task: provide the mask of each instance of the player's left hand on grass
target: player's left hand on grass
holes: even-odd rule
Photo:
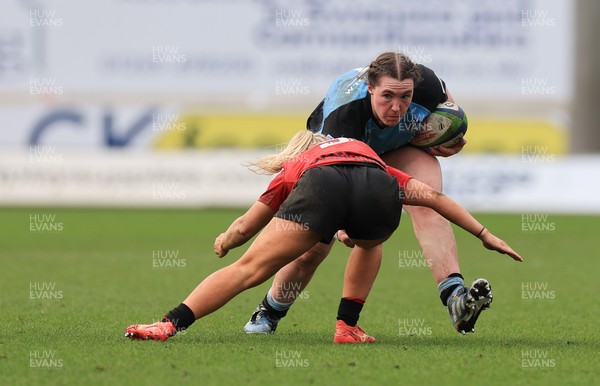
[[[217,255],[220,258],[224,257],[228,252],[228,249],[224,249],[223,246],[223,242],[225,237],[225,233],[221,233],[215,240],[214,247],[214,251]]]
[[[350,248],[353,248],[355,245],[351,238],[350,238],[344,230],[339,230],[336,234],[336,239],[337,239],[345,245]]]
[[[509,255],[515,260],[521,262],[523,261],[522,257],[509,246],[506,242],[499,238],[494,235],[486,229],[485,229],[479,238],[481,239],[485,248],[496,251],[500,253]]]
[[[466,143],[466,141],[463,137],[460,142],[455,145],[451,147],[438,146],[434,147],[428,148],[428,151],[431,155],[443,157],[448,157],[456,154],[462,150]]]

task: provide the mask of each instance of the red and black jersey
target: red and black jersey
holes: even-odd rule
[[[295,158],[283,164],[283,169],[271,182],[266,192],[261,195],[259,201],[267,205],[276,212],[290,193],[304,172],[311,168],[337,164],[369,164],[380,168],[397,179],[401,189],[405,190],[407,182],[411,177],[403,172],[385,164],[377,154],[365,143],[349,138],[336,138],[314,146],[305,151]]]

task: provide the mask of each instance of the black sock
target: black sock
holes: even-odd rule
[[[447,302],[448,298],[452,292],[461,284],[455,284],[446,288],[442,291],[440,293],[440,299],[445,307],[446,305],[447,307]],[[464,280],[463,276],[459,273],[453,273],[449,275],[448,275],[447,279],[454,277],[457,277],[463,280]]]
[[[280,319],[286,316],[288,310],[280,311],[275,309],[269,304],[267,299],[267,295],[265,295],[264,300],[263,298],[262,304],[272,316],[274,316]]]
[[[354,300],[350,300],[346,298],[341,298],[338,310],[337,320],[342,320],[349,326],[356,326],[361,311],[363,307],[363,303]]]
[[[166,316],[162,320],[163,322],[167,321],[171,321],[176,327],[178,331],[184,330],[194,323],[196,319],[194,314],[192,310],[188,306],[182,303],[180,305],[168,312]]]

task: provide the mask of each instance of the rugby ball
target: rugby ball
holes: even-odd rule
[[[436,106],[436,108],[425,120],[423,125],[411,140],[410,143],[415,146],[423,148],[440,146],[451,147],[458,143],[465,134],[467,130],[468,122],[467,117],[463,110],[456,104],[449,102],[444,102]]]

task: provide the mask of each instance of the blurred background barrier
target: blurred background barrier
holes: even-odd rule
[[[566,167],[576,167],[594,173],[595,158],[567,159],[572,134],[571,117],[574,83],[575,3],[565,0],[467,0],[452,4],[439,0],[415,2],[373,1],[349,2],[345,1],[211,0],[114,0],[86,2],[6,0],[0,14],[0,178],[0,205],[56,204],[65,205],[246,205],[255,199],[267,182],[247,172],[239,163],[258,154],[276,151],[293,133],[305,127],[306,118],[323,97],[331,81],[346,70],[367,65],[382,51],[401,51],[435,70],[469,117],[468,144],[463,153],[442,161],[447,191],[462,202],[482,210],[509,210],[527,205],[542,206],[544,211],[565,208],[567,199],[552,191],[543,192],[550,178],[560,182]],[[519,192],[499,206],[484,206],[482,196],[469,197],[470,185],[495,184],[492,177],[508,171],[513,174],[529,173]],[[155,199],[155,185],[168,181],[185,185],[185,198],[169,200]],[[587,202],[577,179],[572,181],[574,201]],[[504,160],[499,164],[492,163],[475,178],[472,172],[496,159]]]
[[[152,154],[141,152],[132,154],[122,151],[60,154],[50,147],[35,148],[27,157],[20,153],[0,155],[0,196],[4,205],[70,206],[156,207],[247,206],[254,202],[266,188],[272,177],[252,174],[242,164],[267,153],[263,151],[217,150]],[[600,171],[600,156],[557,157],[551,154],[532,152],[518,157],[511,155],[468,155],[441,161],[445,179],[444,191],[469,209],[488,212],[511,212],[576,213],[583,214],[600,213],[600,180],[590,177]]]
[[[60,154],[50,147],[33,148],[29,157],[20,153],[0,155],[0,196],[3,204],[15,205],[64,206],[74,205],[79,206],[143,207],[220,206],[245,206],[255,201],[268,185],[270,178],[249,172],[241,164],[260,155],[256,152],[227,151],[183,152],[167,154],[152,154],[145,152],[132,153],[118,150]]]

